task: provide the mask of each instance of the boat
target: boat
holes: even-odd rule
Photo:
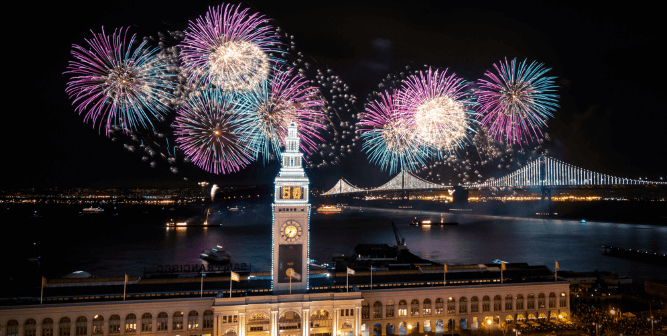
[[[188,226],[187,222],[176,222],[173,219],[169,222],[168,222],[166,226],[169,227],[184,227]]]
[[[429,218],[417,219],[417,217],[414,218],[410,224],[410,225],[417,226],[421,226],[440,225],[442,226],[447,225],[457,225],[460,223],[456,222],[445,222],[444,217],[445,216],[441,214],[441,216],[440,221]]]
[[[231,211],[238,211],[240,210],[238,206],[234,207],[228,209]]]
[[[337,205],[338,206],[328,205],[322,205],[316,209],[316,212],[321,213],[341,213],[342,211],[342,207]]]
[[[100,207],[95,207],[95,208],[91,206],[92,207],[86,208],[82,209],[83,213],[103,213],[104,211],[105,210]]]
[[[211,263],[225,264],[231,262],[231,256],[222,246],[218,245],[217,246],[207,250],[203,251],[202,252],[199,257],[201,259]]]

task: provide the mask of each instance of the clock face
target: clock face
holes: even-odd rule
[[[303,187],[295,186],[282,186],[281,188],[280,199],[289,200],[289,199],[298,200],[304,199],[303,191]]]
[[[299,223],[291,220],[286,222],[282,226],[281,231],[281,235],[284,241],[289,242],[293,242],[299,239],[301,235],[301,227]]]

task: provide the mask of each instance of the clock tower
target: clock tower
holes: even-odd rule
[[[291,281],[291,287],[292,293],[304,293],[309,289],[308,274],[310,209],[309,198],[309,181],[302,166],[303,156],[300,150],[296,123],[290,122],[288,129],[288,135],[285,140],[285,149],[281,156],[282,163],[280,171],[275,180],[274,199],[272,206],[272,288],[274,294],[288,293],[290,289],[290,274],[292,274]]]

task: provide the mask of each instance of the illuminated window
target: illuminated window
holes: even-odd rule
[[[125,332],[128,333],[135,333],[137,328],[136,325],[136,315],[134,314],[129,314],[126,316],[125,323]]]
[[[534,294],[530,293],[532,294],[528,294],[527,299],[527,309],[534,309],[535,305],[534,296]]]
[[[366,301],[362,301],[362,310],[361,308],[362,319],[369,319],[369,309],[370,311],[369,303]]]
[[[93,319],[93,334],[103,334],[104,332],[104,317],[101,315],[95,315]]]
[[[213,311],[211,310],[206,310],[203,315],[203,327],[204,329],[213,328]]]
[[[501,309],[501,297],[500,295],[496,295],[494,298],[494,311],[500,311]]]
[[[173,314],[173,318],[172,322],[173,326],[172,325],[172,330],[183,330],[183,313],[182,311],[178,311]]]
[[[142,316],[141,325],[142,326],[141,329],[142,332],[151,332],[152,330],[152,314],[148,313],[144,313]]]
[[[556,308],[556,297],[555,293],[551,292],[549,295],[549,308]]]
[[[516,303],[516,309],[519,310],[523,310],[524,305],[523,303],[524,299],[522,294],[518,294],[517,296]]]
[[[87,335],[87,319],[85,316],[81,316],[77,318],[76,323],[76,335],[79,336],[83,336]]]
[[[388,300],[386,304],[386,317],[394,317],[395,313],[395,306],[393,301],[392,300]]]
[[[422,311],[423,309],[423,315],[431,315],[432,311],[431,310],[431,300],[427,298],[423,302],[423,306]]]
[[[561,293],[560,302],[560,307],[567,307],[567,297],[565,293],[563,292]]]
[[[405,300],[401,300],[400,302],[399,300],[398,316],[407,316],[407,303]]]
[[[71,323],[69,318],[67,317],[62,317],[59,322],[59,336],[70,336],[70,327]],[[9,336],[10,334],[8,331],[7,335]]]
[[[444,300],[441,298],[437,298],[435,302],[435,313],[436,315],[440,315],[444,314]]]
[[[411,316],[419,316],[419,300],[415,299],[414,298],[411,302],[411,307],[410,312]]]
[[[507,294],[505,300],[505,310],[508,311],[513,310],[513,295],[511,294]]]
[[[54,336],[54,332],[53,327],[54,329],[53,323],[54,323],[53,319],[49,318],[45,318],[42,322],[42,335],[40,336]]]
[[[167,331],[168,329],[168,314],[165,312],[160,312],[157,317],[157,331]]]
[[[471,313],[475,313],[479,312],[479,302],[478,297],[474,296],[471,299],[471,305],[470,307]]]
[[[36,320],[35,320],[31,318],[27,320],[26,320],[24,324],[24,336],[36,336]]]
[[[545,295],[544,293],[540,293],[538,296],[538,308],[545,308]]]
[[[109,321],[109,333],[112,334],[119,334],[120,332],[120,316],[116,314],[110,316]]]
[[[449,297],[448,299],[447,306],[447,314],[455,314],[456,312],[456,301],[453,297]]]
[[[188,317],[188,330],[195,330],[199,328],[199,316],[198,312],[193,310],[194,311],[190,311]]]
[[[467,314],[467,298],[465,297],[461,297],[459,301],[459,313],[462,314]]]

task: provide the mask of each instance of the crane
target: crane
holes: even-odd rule
[[[393,221],[391,221],[395,237],[397,244],[397,248],[400,249],[405,248],[406,246],[405,238],[401,234]]]

